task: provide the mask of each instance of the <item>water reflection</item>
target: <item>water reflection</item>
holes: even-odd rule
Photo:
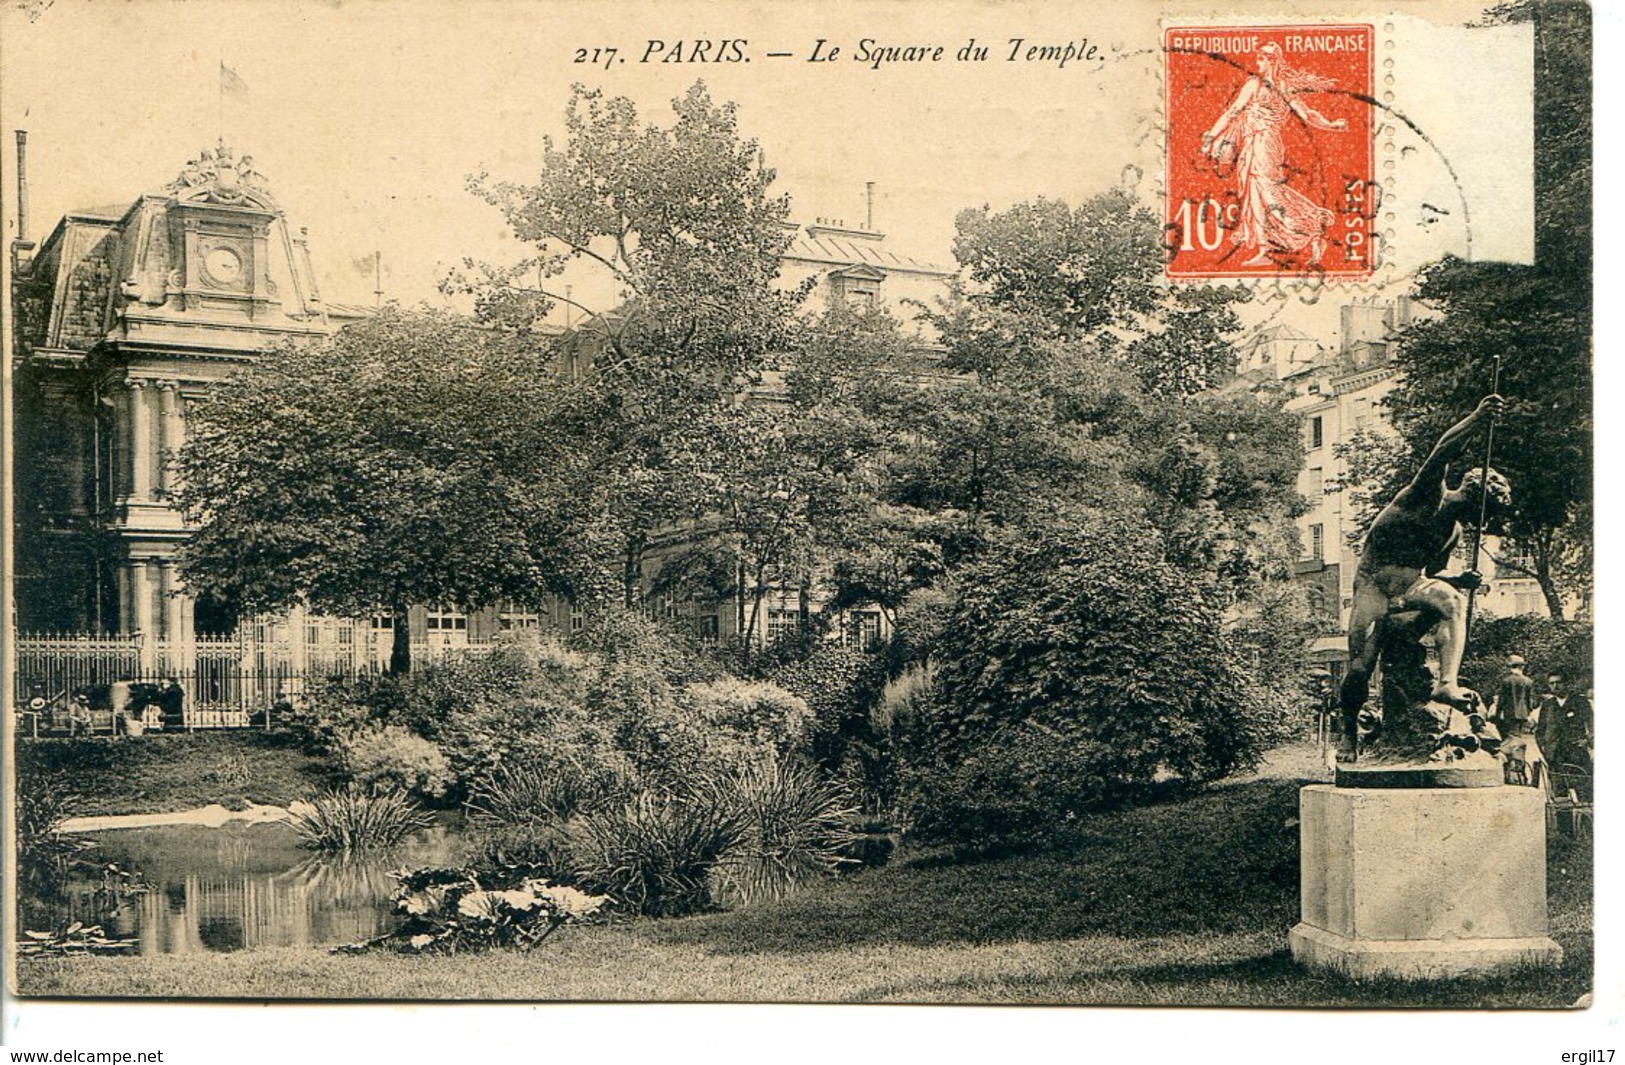
[[[168,826],[93,834],[98,846],[86,856],[138,869],[150,890],[110,897],[99,874],[72,872],[52,891],[25,891],[22,927],[47,931],[76,920],[103,926],[109,936],[137,938],[141,954],[219,952],[282,946],[327,946],[379,935],[394,926],[388,899],[395,886],[387,872],[398,867],[455,863],[461,855],[454,835],[444,826],[422,830],[385,853],[346,856],[320,855],[299,846],[294,832],[283,824],[212,827]]]

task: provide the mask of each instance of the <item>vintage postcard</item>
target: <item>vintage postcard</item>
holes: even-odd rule
[[[856,1003],[1126,1007],[1299,1009],[1292,1024],[1340,1024],[1334,1009],[1536,1010],[1601,1025],[1593,879],[1592,9],[1573,0],[1214,3],[625,3],[7,0],[0,18],[0,206],[5,226],[7,1034],[25,1046],[136,1053],[221,1045],[220,1014],[157,1002]],[[117,1000],[121,1028],[75,1027]]]

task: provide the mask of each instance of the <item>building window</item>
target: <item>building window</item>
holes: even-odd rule
[[[457,611],[438,608],[428,608],[425,626],[427,631],[433,633],[448,633],[467,630],[468,620],[466,615]]]
[[[860,650],[871,650],[880,643],[881,622],[879,611],[853,611],[850,616],[848,628],[848,644]]]
[[[712,613],[696,617],[695,622],[695,629],[697,637],[704,642],[717,642],[720,637],[720,624],[719,615]]]
[[[1306,470],[1307,475],[1306,494],[1310,497],[1312,506],[1315,498],[1325,494],[1325,484],[1323,467],[1311,467]]]
[[[874,309],[878,302],[878,291],[873,285],[859,284],[848,287],[846,294],[846,301],[849,307],[857,311],[869,311]]]
[[[540,628],[540,616],[535,612],[514,608],[500,610],[498,618],[500,628],[505,631],[535,629]]]
[[[1534,572],[1534,563],[1532,557],[1526,556],[1510,556],[1500,559],[1494,559],[1494,573],[1496,578],[1503,581],[1521,579],[1528,579],[1529,575]]]
[[[1316,560],[1324,560],[1325,555],[1324,528],[1322,524],[1316,523],[1309,526],[1311,557]]]
[[[569,629],[571,633],[583,631],[584,626],[584,609],[578,604],[572,603],[570,607],[569,624]]]
[[[799,626],[799,611],[792,609],[781,609],[773,608],[768,611],[767,620],[767,640],[771,642],[795,633]]]
[[[387,615],[375,615],[371,621],[371,629],[388,631],[393,629],[394,625],[394,617]]]
[[[879,280],[867,277],[855,277],[838,274],[831,277],[830,281],[835,299],[855,311],[864,312],[874,309],[879,305]]]
[[[1310,418],[1309,431],[1310,440],[1309,445],[1311,450],[1318,449],[1324,445],[1324,425],[1322,416],[1314,416]]]

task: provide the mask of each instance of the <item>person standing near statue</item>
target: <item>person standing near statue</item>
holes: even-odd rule
[[[1489,716],[1505,736],[1522,735],[1530,731],[1529,721],[1536,704],[1534,679],[1525,672],[1526,660],[1519,654],[1510,654],[1506,660],[1507,673],[1503,678],[1491,703]]]
[[[1488,716],[1500,731],[1505,741],[1502,750],[1506,757],[1507,784],[1534,784],[1538,782],[1540,751],[1532,736],[1531,718],[1536,705],[1535,682],[1525,671],[1526,662],[1522,655],[1510,654],[1506,660],[1507,671],[1491,701]]]
[[[1541,699],[1538,711],[1538,737],[1555,787],[1561,791],[1572,787],[1582,799],[1589,801],[1592,754],[1592,707],[1585,695],[1571,692],[1566,675],[1558,671],[1551,671],[1546,678],[1546,690]]]
[[[1370,680],[1397,614],[1407,614],[1433,633],[1439,663],[1429,700],[1469,711],[1478,697],[1460,686],[1459,675],[1466,635],[1466,592],[1484,586],[1480,574],[1470,571],[1445,577],[1444,572],[1460,540],[1463,522],[1477,520],[1482,505],[1489,504],[1492,512],[1511,504],[1511,486],[1497,471],[1481,467],[1468,470],[1454,489],[1447,485],[1450,464],[1459,457],[1480,428],[1487,428],[1503,407],[1503,398],[1493,393],[1483,399],[1473,413],[1446,430],[1414,477],[1378,514],[1367,534],[1355,578],[1348,641],[1349,665],[1339,693],[1344,726],[1336,759],[1350,763],[1357,757],[1359,716],[1370,694]]]

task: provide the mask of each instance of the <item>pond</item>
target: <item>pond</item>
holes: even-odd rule
[[[272,947],[325,947],[376,936],[395,926],[390,897],[396,885],[387,872],[405,866],[459,864],[464,850],[452,826],[441,825],[420,831],[390,850],[358,855],[326,855],[302,847],[289,825],[273,823],[221,827],[167,826],[86,833],[97,845],[84,853],[93,863],[115,863],[122,869],[137,869],[148,891],[110,893],[100,873],[88,868],[54,880],[45,890],[22,890],[21,929],[49,931],[77,921],[101,925],[109,937],[137,939],[141,954],[227,952]]]

